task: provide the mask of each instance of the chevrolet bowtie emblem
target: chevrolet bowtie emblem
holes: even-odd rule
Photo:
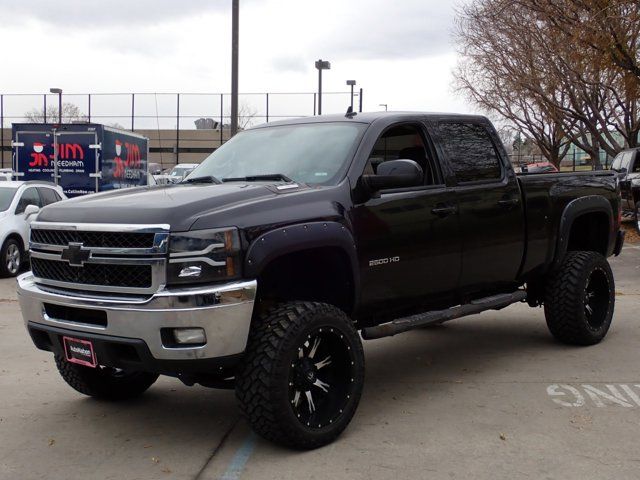
[[[84,249],[82,243],[69,243],[68,248],[62,250],[61,257],[62,260],[66,260],[70,266],[82,267],[84,263],[88,261],[91,255],[91,251],[88,249]]]

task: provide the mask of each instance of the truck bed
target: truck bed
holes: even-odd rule
[[[554,257],[558,241],[557,236],[565,207],[575,198],[593,195],[601,195],[610,202],[613,212],[613,219],[618,218],[619,213],[617,173],[609,171],[588,171],[582,172],[548,173],[525,173],[517,174],[523,197],[526,239],[525,248],[525,256],[521,271],[523,277],[548,269]],[[611,225],[609,248],[613,248],[616,233]]]

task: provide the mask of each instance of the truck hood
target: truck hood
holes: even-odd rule
[[[228,184],[204,184],[188,185],[184,184],[117,190],[80,197],[50,205],[41,211],[37,220],[45,222],[135,224],[169,224],[172,231],[186,231],[201,217],[214,215],[216,212],[232,210],[242,207],[246,207],[254,202],[279,196],[278,190],[271,185],[230,183]],[[297,190],[306,189],[301,186]]]

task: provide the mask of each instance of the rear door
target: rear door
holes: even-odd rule
[[[519,185],[513,169],[508,167],[508,161],[493,128],[483,122],[446,120],[438,123],[437,128],[440,147],[455,177],[455,189],[460,215],[460,229],[462,241],[462,269],[460,284],[463,293],[490,292],[515,280],[520,268],[524,252],[524,216]]]
[[[97,133],[93,131],[78,132],[70,131],[55,132],[55,140],[57,155],[56,168],[57,182],[69,198],[97,192],[99,178],[98,163],[98,144]]]
[[[14,140],[12,144],[13,148],[13,170],[17,180],[30,180],[54,182],[54,137],[52,131],[37,131],[16,131]]]

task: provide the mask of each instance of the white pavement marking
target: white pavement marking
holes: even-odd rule
[[[596,387],[589,384],[583,384],[579,386],[574,386],[566,384],[552,384],[547,387],[547,394],[551,397],[557,397],[552,399],[556,404],[566,407],[582,407],[587,405],[586,398],[590,399],[594,406],[601,408],[607,406],[614,405],[626,408],[640,407],[640,396],[636,390],[640,390],[640,384],[635,384],[631,385],[625,384],[608,384],[604,385],[605,389]]]

